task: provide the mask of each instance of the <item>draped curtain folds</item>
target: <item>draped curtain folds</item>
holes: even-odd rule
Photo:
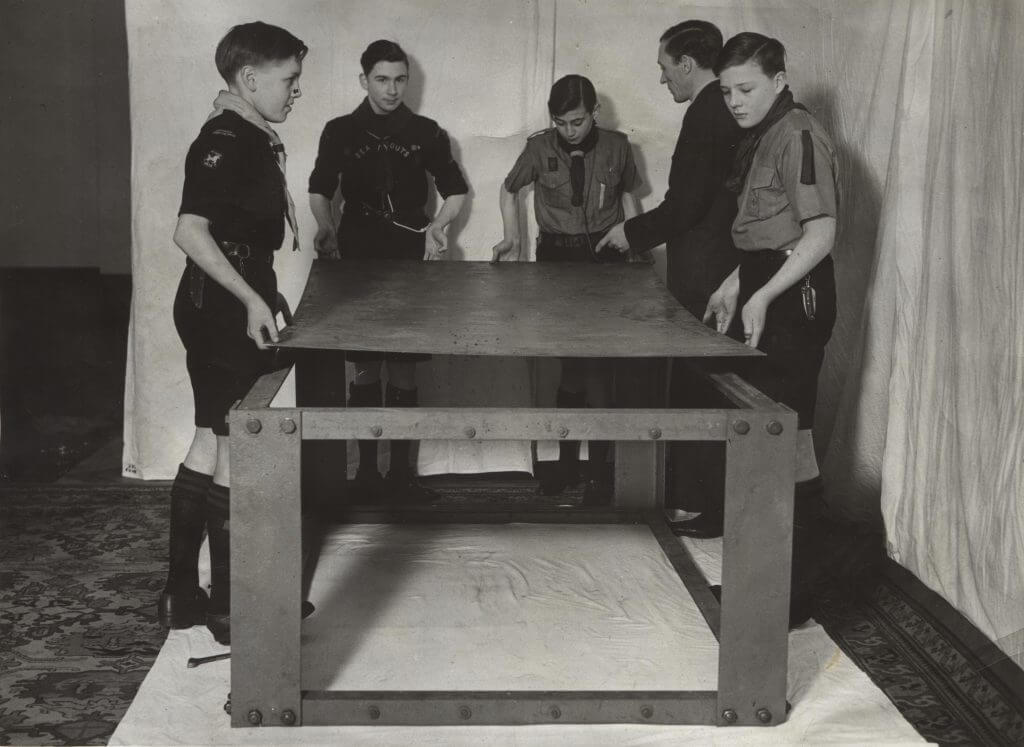
[[[1024,416],[1021,367],[1024,360],[1024,322],[1021,185],[1024,172],[1024,98],[1019,87],[1024,61],[1014,50],[1024,23],[1024,6],[1013,2],[939,2],[877,3],[889,11],[868,16],[877,21],[868,38],[883,54],[854,56],[837,84],[844,110],[867,112],[865,126],[855,132],[864,140],[874,130],[892,142],[887,159],[876,149],[877,170],[886,172],[873,265],[865,296],[862,334],[842,398],[826,464],[834,505],[856,513],[878,513],[879,499],[891,555],[960,610],[1020,663],[1024,660]],[[863,9],[836,3],[834,23],[838,30],[864,16]],[[858,89],[857,77],[877,74],[875,58],[892,82]],[[896,92],[895,119],[876,107],[882,87]]]
[[[469,207],[452,228],[451,260],[485,260],[501,232],[497,200],[500,184],[528,134],[547,125],[546,96],[552,80],[571,71],[591,76],[599,92],[599,124],[628,133],[646,184],[640,196],[648,210],[661,199],[682,113],[658,82],[657,36],[687,16],[713,20],[727,36],[749,29],[777,37],[787,45],[791,88],[833,134],[841,158],[841,214],[836,254],[841,311],[821,379],[816,437],[833,506],[852,516],[884,523],[891,555],[942,594],[1013,656],[1024,647],[1024,548],[1022,400],[1024,289],[1021,253],[1024,128],[1024,58],[1015,51],[1024,21],[1024,4],[999,0],[830,0],[776,0],[679,3],[651,0],[638,15],[633,5],[612,0],[534,0],[522,3],[436,3],[425,0],[255,1],[200,5],[164,0],[126,2],[133,142],[132,195],[134,294],[125,395],[125,474],[148,478],[169,478],[187,445],[192,415],[182,352],[170,319],[171,298],[184,260],[170,240],[180,195],[183,156],[221,84],[211,63],[215,43],[230,25],[258,18],[287,27],[311,46],[302,80],[304,95],[280,131],[289,151],[289,181],[299,201],[302,253],[281,252],[277,264],[283,291],[294,307],[308,273],[314,224],[302,197],[323,122],[353,109],[360,100],[358,55],[373,38],[395,38],[413,57],[409,104],[447,128],[471,186]],[[552,404],[551,376],[531,377],[525,361],[453,358],[422,366],[422,402]],[[422,446],[419,467],[424,473],[529,469],[529,455],[521,446],[432,442]],[[529,193],[523,200],[528,246],[534,233]]]

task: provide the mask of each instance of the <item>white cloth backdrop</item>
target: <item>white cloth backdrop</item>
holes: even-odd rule
[[[822,377],[816,436],[834,504],[853,515],[884,517],[891,553],[1014,655],[1024,645],[1024,535],[1022,510],[1021,363],[1022,359],[1021,184],[1024,61],[1012,46],[1021,33],[1024,5],[996,0],[871,0],[819,2],[791,0],[626,3],[613,0],[535,0],[521,3],[390,0],[195,3],[135,0],[126,3],[133,135],[133,270],[135,286],[125,398],[125,474],[148,478],[170,477],[186,446],[193,417],[182,352],[170,322],[171,297],[184,260],[170,240],[180,195],[182,159],[221,84],[212,65],[212,49],[229,25],[258,18],[287,27],[310,45],[302,83],[305,94],[280,130],[289,152],[289,180],[300,207],[302,254],[281,252],[277,266],[284,294],[296,304],[310,264],[313,223],[303,196],[322,124],[359,104],[358,55],[369,41],[383,37],[400,41],[413,58],[412,107],[446,126],[471,184],[471,201],[453,231],[452,259],[484,260],[501,232],[496,193],[527,134],[548,124],[544,102],[550,82],[569,71],[588,74],[600,90],[602,124],[629,133],[646,183],[644,207],[660,201],[683,108],[674,104],[658,81],[656,42],[663,29],[687,17],[706,18],[730,34],[750,29],[778,37],[788,46],[791,87],[835,135],[842,168],[841,226],[836,253],[841,311]],[[550,398],[550,391],[533,386],[523,361],[439,359],[423,367],[423,401],[522,403]],[[468,447],[434,442],[420,449],[421,472],[528,469],[528,454],[512,444]]]
[[[870,4],[836,4],[835,56],[844,63],[835,84],[841,111],[848,116],[840,131],[865,164],[864,193],[849,195],[864,223],[855,240],[875,258],[864,278],[866,291],[862,334],[832,356],[849,375],[826,465],[834,502],[855,512],[878,511],[878,493],[891,555],[958,608],[1020,664],[1024,664],[1024,395],[1021,385],[1024,356],[1024,273],[1021,188],[1024,178],[1024,99],[1020,86],[1024,65],[1018,47],[1024,27],[1024,4],[999,0],[895,3],[878,1]],[[868,235],[872,220],[878,220],[877,236]]]

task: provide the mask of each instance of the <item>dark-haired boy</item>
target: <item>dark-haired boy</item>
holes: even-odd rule
[[[669,290],[688,311],[700,320],[712,293],[736,265],[737,255],[729,233],[736,202],[723,188],[742,131],[724,104],[713,67],[724,41],[717,26],[702,20],[687,20],[666,30],[659,39],[658,60],[662,80],[676,103],[690,102],[675,146],[668,179],[669,187],[662,203],[650,211],[612,227],[599,246],[610,245],[621,249],[647,250],[665,242],[667,263],[666,274]],[[720,535],[722,521],[721,494],[724,489],[724,448],[691,442],[673,444],[671,461],[674,485],[669,492],[669,505],[678,505],[681,498],[690,510],[706,509],[702,516],[676,526],[678,533],[701,537]],[[670,402],[676,406],[698,406],[707,400],[706,385],[678,364],[673,366]]]
[[[319,226],[314,242],[320,257],[413,260],[440,259],[446,249],[446,227],[460,212],[469,189],[451,152],[448,135],[435,121],[413,113],[402,103],[409,78],[409,59],[398,43],[380,39],[369,45],[362,55],[360,82],[368,96],[352,113],[329,121],[322,132],[316,163],[309,180],[310,206]],[[410,408],[417,405],[416,363],[428,359],[430,355],[348,351],[347,357],[356,367],[348,401],[351,406],[378,407],[382,405],[381,372],[386,359],[388,378],[384,405]],[[387,486],[377,471],[377,441],[359,441],[359,464],[355,480],[356,494],[363,498],[374,498],[386,493],[397,498],[418,500],[428,496],[415,480],[410,460],[411,441],[392,441]],[[428,196],[428,171],[443,202],[432,220],[425,213]],[[331,201],[339,188],[344,202],[337,227]]]
[[[284,148],[270,124],[284,122],[301,91],[298,83],[307,46],[287,31],[258,21],[233,27],[218,44],[214,60],[229,89],[217,95],[213,110],[186,156],[184,186],[174,241],[188,257],[174,303],[175,326],[186,350],[186,364],[194,396],[196,433],[172,487],[169,574],[157,608],[162,625],[179,629],[204,622],[219,643],[230,643],[229,498],[228,410],[273,363],[267,342],[277,342],[278,292],[272,257],[285,238],[284,223],[289,222],[296,249],[294,209],[284,179]],[[210,600],[198,586],[197,557],[205,526],[209,537],[212,579]]]

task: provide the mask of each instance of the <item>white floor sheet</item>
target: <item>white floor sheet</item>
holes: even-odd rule
[[[307,689],[659,689],[708,690],[717,688],[717,643],[648,529],[642,526],[512,524],[429,526],[363,525],[336,528],[328,537],[309,594],[318,610],[303,625],[303,687]],[[844,742],[907,743],[921,740],[881,691],[844,656],[819,625],[811,623],[790,634],[789,699],[794,706],[788,722],[775,728],[720,728],[705,726],[607,725],[407,727],[322,727],[231,729],[223,707],[230,686],[227,660],[187,670],[186,658],[223,651],[203,628],[172,632],[110,744],[308,744],[545,745]],[[687,543],[710,581],[718,582],[721,544],[718,540]]]

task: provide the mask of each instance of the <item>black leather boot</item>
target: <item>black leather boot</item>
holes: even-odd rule
[[[185,629],[203,623],[208,601],[206,593],[198,586],[198,555],[205,527],[205,498],[213,477],[192,470],[182,464],[172,485],[171,494],[169,541],[169,568],[166,582],[158,603],[158,618],[162,627],[169,629]]]
[[[211,569],[211,596],[205,619],[206,624],[216,641],[224,645],[230,645],[230,564],[229,509],[230,493],[229,488],[215,484],[211,484],[206,501],[206,520],[209,542]]]
[[[220,485],[212,484],[207,496],[207,530],[209,538],[211,569],[211,595],[205,618],[206,625],[216,641],[224,645],[230,645],[230,555],[229,488]],[[310,602],[304,600],[301,604],[300,614],[304,618],[316,610]]]

